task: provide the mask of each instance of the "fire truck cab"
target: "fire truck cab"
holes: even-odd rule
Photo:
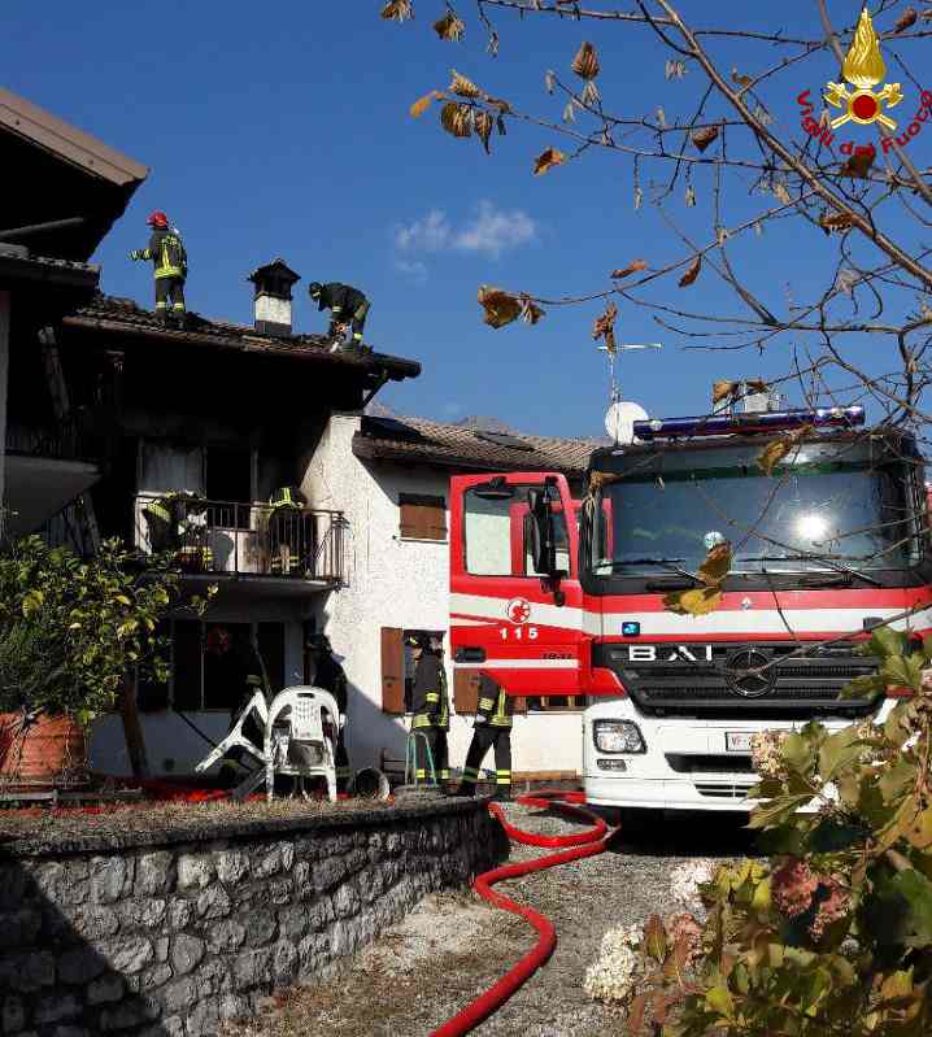
[[[896,691],[860,699],[840,696],[853,677],[875,672],[876,660],[858,651],[873,627],[884,623],[922,637],[932,625],[931,575],[923,463],[912,438],[894,428],[859,429],[864,411],[853,407],[644,421],[634,424],[634,444],[598,449],[590,459],[587,496],[575,501],[562,474],[535,472],[458,476],[451,483],[451,642],[455,667],[483,671],[514,696],[587,696],[582,728],[582,769],[588,801],[606,806],[701,810],[748,810],[747,790],[755,783],[750,741],[757,731],[796,728],[815,717],[832,728],[867,718],[882,720]],[[664,598],[703,585],[697,571],[711,548],[725,541],[731,545],[731,564],[715,608],[701,615],[674,612]],[[786,441],[788,430],[798,430],[788,450],[770,472],[761,459],[769,444]]]

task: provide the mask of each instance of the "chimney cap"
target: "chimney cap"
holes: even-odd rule
[[[270,262],[259,267],[251,273],[247,279],[255,285],[256,294],[265,293],[278,296],[283,298],[290,299],[292,286],[300,279],[300,275],[291,269],[281,257],[277,257]]]

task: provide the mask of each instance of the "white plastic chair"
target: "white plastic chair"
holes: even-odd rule
[[[274,798],[275,775],[294,777],[298,792],[306,797],[305,783],[308,778],[325,777],[330,801],[336,801],[336,739],[345,719],[340,716],[336,701],[331,693],[310,686],[297,686],[281,690],[268,707],[261,692],[256,693],[232,730],[214,750],[197,765],[196,772],[201,773],[217,762],[233,747],[241,747],[255,757],[259,765],[232,793],[239,800],[265,782],[269,802]],[[262,749],[242,735],[242,727],[250,713],[254,713],[264,731]],[[329,717],[331,732],[325,731],[325,721]]]

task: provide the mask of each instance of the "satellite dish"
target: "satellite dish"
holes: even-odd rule
[[[630,444],[635,441],[633,426],[636,421],[648,420],[649,415],[640,405],[627,401],[616,401],[611,404],[605,416],[605,427],[608,434],[616,444]]]

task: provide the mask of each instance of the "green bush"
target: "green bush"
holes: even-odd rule
[[[31,714],[70,714],[83,723],[114,706],[126,676],[136,668],[158,680],[166,680],[165,639],[158,635],[157,624],[179,598],[180,576],[164,558],[150,559],[123,548],[118,540],[104,542],[97,556],[85,561],[66,548],[49,548],[39,537],[28,537],[9,546],[0,556],[0,713],[24,710]]]
[[[856,691],[894,687],[909,688],[913,696],[900,699],[882,726],[865,721],[832,734],[816,722],[783,738],[773,734],[761,738],[754,753],[761,781],[752,793],[760,802],[750,818],[771,858],[722,868],[701,891],[707,916],[693,927],[654,917],[647,924],[637,946],[638,962],[626,970],[627,984],[616,998],[627,1008],[625,1032],[700,1037],[707,1035],[918,1036],[932,1033],[929,985],[932,974],[932,775],[930,769],[932,706],[932,642],[911,646],[902,634],[885,629],[874,633],[868,649],[883,660],[879,677],[859,679]]]

